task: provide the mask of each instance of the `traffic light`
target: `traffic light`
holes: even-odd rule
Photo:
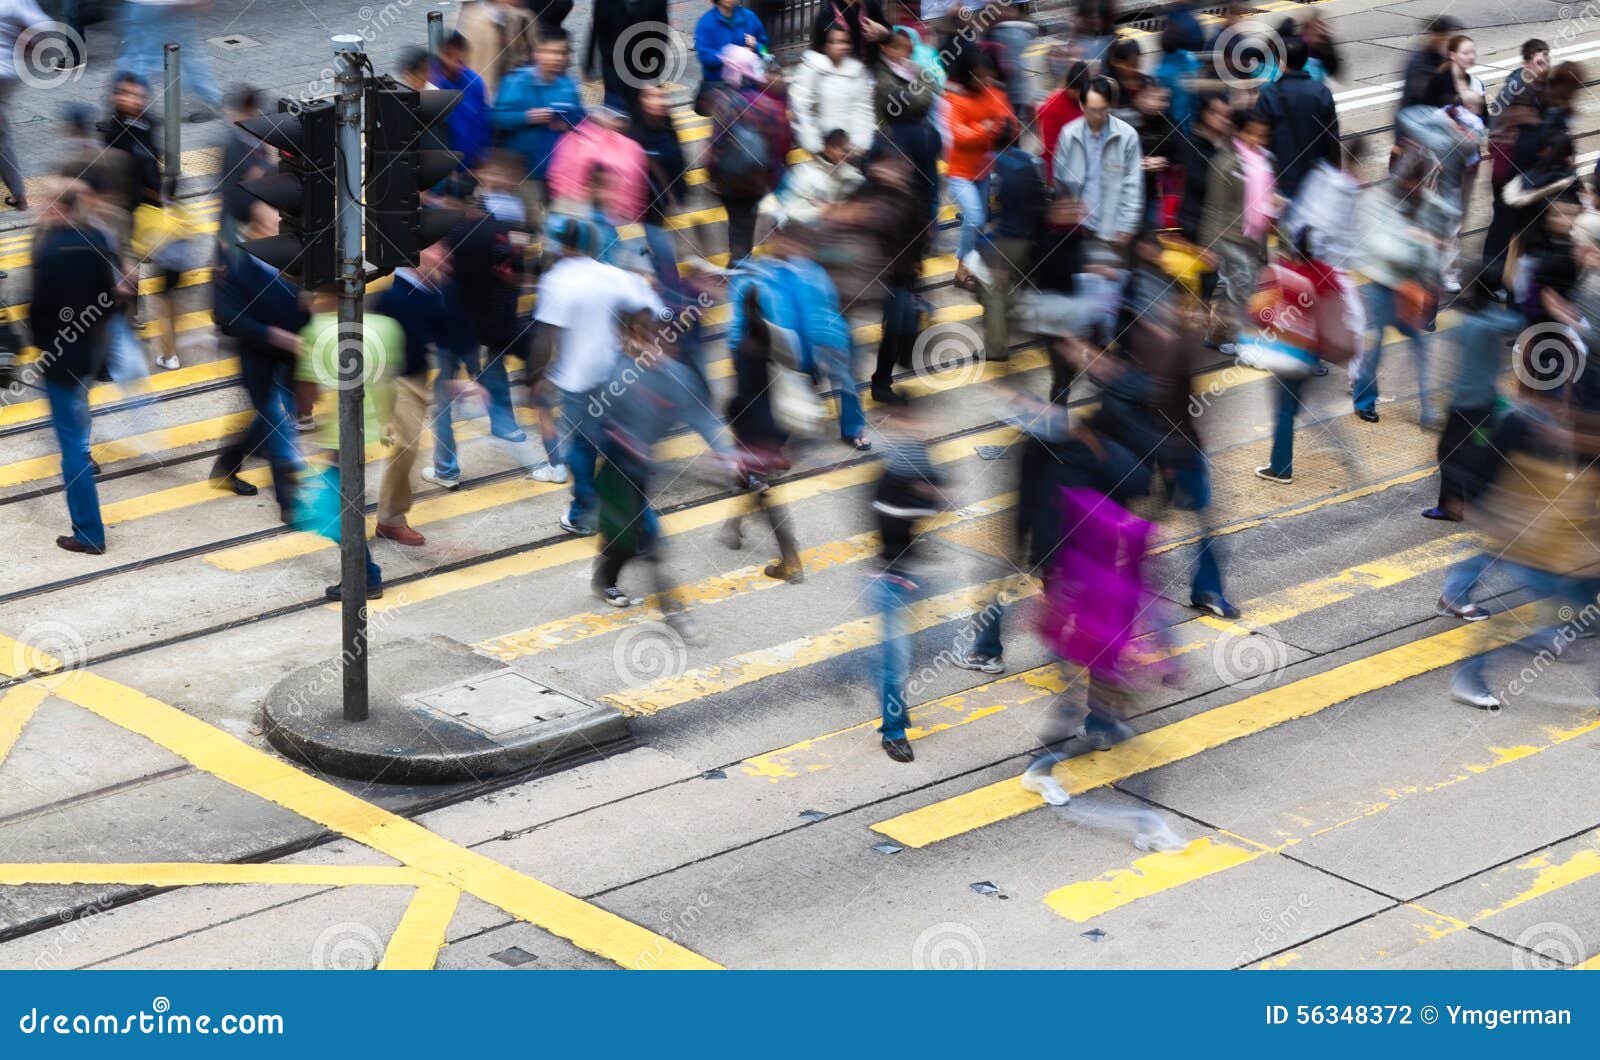
[[[302,103],[280,98],[277,112],[242,120],[236,124],[278,150],[280,157],[277,174],[241,182],[240,188],[280,211],[279,235],[241,243],[242,249],[277,269],[305,289],[314,290],[338,281],[337,234],[335,224],[336,127],[335,102],[330,99]]]
[[[462,216],[460,211],[422,206],[420,193],[440,182],[458,167],[460,154],[446,149],[435,127],[460,101],[462,92],[437,90],[417,91],[386,77],[369,81],[366,99],[366,154],[364,171],[366,219],[365,258],[379,272],[418,264],[420,250],[442,238]]]

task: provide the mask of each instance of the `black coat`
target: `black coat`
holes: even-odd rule
[[[1257,109],[1271,124],[1271,148],[1277,167],[1277,192],[1291,199],[1304,177],[1318,160],[1324,160],[1335,166],[1339,165],[1339,123],[1332,94],[1325,85],[1312,79],[1304,70],[1286,70],[1278,81],[1261,89]]]
[[[586,72],[598,72],[603,80],[607,99],[626,101],[631,111],[636,103],[640,85],[683,73],[665,68],[665,57],[673,52],[665,29],[636,32],[619,52],[617,45],[625,33],[638,24],[655,23],[665,27],[669,24],[668,0],[596,0],[589,37],[582,66]]]
[[[309,315],[299,304],[299,289],[270,266],[235,246],[225,254],[223,269],[214,282],[214,317],[220,331],[238,341],[240,356],[291,362],[293,355],[272,344],[268,338],[268,329],[275,327],[298,334],[309,321]]]
[[[143,202],[156,203],[160,202],[161,162],[162,153],[158,126],[152,121],[145,119],[126,120],[114,115],[103,125],[105,142],[109,149],[125,152],[133,163],[127,168],[131,175],[128,185],[118,191],[119,204],[131,211]]]
[[[650,187],[650,198],[646,208],[646,220],[653,224],[663,224],[668,210],[677,203],[683,193],[682,183],[687,168],[684,153],[674,124],[669,116],[659,124],[650,123],[641,117],[635,121],[630,131],[630,137],[640,144],[646,154]]]
[[[35,242],[32,273],[33,291],[28,314],[33,343],[40,351],[40,364],[46,379],[52,382],[91,381],[98,376],[105,360],[106,321],[115,309],[115,255],[108,240],[96,230],[62,226],[45,231]]]

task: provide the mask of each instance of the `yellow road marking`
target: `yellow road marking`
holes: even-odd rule
[[[1497,875],[1530,872],[1535,873],[1534,879],[1524,888],[1512,897],[1497,905],[1480,910],[1471,920],[1476,923],[1564,888],[1600,874],[1600,847],[1593,847],[1579,851],[1563,861],[1552,862],[1548,855],[1540,855],[1499,871]],[[1586,732],[1600,727],[1600,723],[1585,727]],[[1590,833],[1591,842],[1600,837],[1600,833]]]
[[[379,970],[430,970],[434,968],[439,953],[445,944],[448,927],[457,907],[461,893],[456,887],[439,884],[427,884],[418,888],[390,940],[379,966]]]
[[[246,428],[253,417],[254,412],[245,412],[161,429],[94,445],[91,450],[94,459],[103,465],[142,456],[159,448],[176,449],[216,440]],[[0,487],[14,486],[60,475],[60,454],[54,453],[0,466]]]
[[[92,408],[127,398],[134,398],[191,385],[234,376],[239,368],[237,358],[227,357],[152,375],[140,383],[125,386],[115,383],[97,384],[91,388],[89,399]],[[39,399],[0,407],[0,427],[48,417],[49,409],[47,400]]]
[[[3,763],[24,729],[46,697],[45,690],[30,684],[20,686],[0,694],[0,767]]]
[[[1045,896],[1044,903],[1066,919],[1081,923],[1138,899],[1162,892],[1180,884],[1215,874],[1248,862],[1269,852],[1266,848],[1247,847],[1203,837],[1191,842],[1180,852],[1150,854],[1135,860],[1129,868],[1112,870],[1095,880],[1072,884],[1056,889]]]
[[[1139,735],[1104,752],[1081,757],[1056,767],[1056,776],[1071,793],[1087,791],[1175,762],[1276,726],[1314,714],[1326,708],[1459,661],[1482,650],[1485,636],[1499,630],[1519,630],[1538,615],[1538,604],[1528,604],[1473,626],[1463,626],[1314,674]],[[1044,806],[1041,797],[1023,790],[1013,777],[874,824],[872,829],[906,846],[924,847]]]
[[[660,619],[660,600],[652,594],[643,607],[576,614],[479,643],[474,649],[508,662],[629,627]],[[744,594],[775,589],[787,583],[765,576],[762,566],[750,566],[674,588],[676,599],[692,608],[719,603]],[[833,567],[854,563],[876,554],[882,542],[877,532],[870,532],[802,550],[800,556],[808,575]],[[1015,503],[1016,493],[1008,493],[930,518],[925,527],[926,532],[1001,511]]]
[[[737,655],[721,662],[602,697],[602,701],[615,706],[630,716],[648,716],[670,708],[748,685],[774,675],[821,662],[881,643],[883,622],[879,616],[871,615],[771,647]],[[901,622],[907,635],[969,615],[989,603],[997,589],[1010,583],[1008,577],[925,598],[903,609]],[[1030,585],[1021,595],[1038,591]]]
[[[1152,854],[1136,860],[1130,868],[1112,870],[1098,880],[1069,884],[1052,892],[1045,901],[1071,920],[1087,920],[1137,900],[1235,867],[1188,858],[1186,852]],[[1548,743],[1518,749],[1520,754],[1506,754],[1503,748],[1487,748],[1494,758],[1486,763],[1470,763],[1458,767],[1447,776],[1434,782],[1387,788],[1380,796],[1355,814],[1317,828],[1305,821],[1296,831],[1281,833],[1271,845],[1223,830],[1220,840],[1235,839],[1240,849],[1250,851],[1250,857],[1239,857],[1238,865],[1262,854],[1280,852],[1297,844],[1383,813],[1404,801],[1451,787],[1491,770],[1562,745],[1600,729],[1600,720],[1587,720],[1569,729],[1547,728]],[[1600,849],[1558,866],[1549,866],[1538,858],[1518,868],[1548,868],[1526,891],[1499,907],[1479,913],[1475,921],[1600,872]]]
[[[206,772],[380,852],[444,884],[458,888],[591,952],[626,967],[673,968],[715,968],[715,963],[645,928],[456,844],[413,822],[362,800],[173,707],[133,689],[86,671],[63,678],[39,678],[54,693],[132,732],[144,736]]]
[[[61,670],[64,664],[61,660],[31,645],[22,643],[0,634],[0,675],[9,678],[20,678],[35,674],[47,674]]]
[[[173,887],[246,884],[322,886],[415,886],[428,884],[432,877],[403,866],[345,865],[320,865],[277,863],[90,863],[0,864],[0,885],[98,885],[119,884],[131,886]]]

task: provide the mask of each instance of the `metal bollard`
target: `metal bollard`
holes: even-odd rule
[[[427,16],[428,48],[431,59],[436,63],[444,40],[443,14],[439,11],[428,11]]]
[[[169,41],[164,48],[164,71],[163,94],[165,128],[164,133],[164,192],[168,198],[175,197],[178,183],[181,176],[181,133],[182,107],[180,61],[180,45]]]

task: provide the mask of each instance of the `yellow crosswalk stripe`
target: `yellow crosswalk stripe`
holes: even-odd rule
[[[1082,757],[1056,767],[1056,776],[1071,793],[1087,791],[1169,764],[1350,700],[1462,660],[1482,649],[1485,637],[1499,631],[1517,630],[1537,616],[1538,605],[1528,604],[1481,623],[1456,628],[1317,673],[1138,735],[1106,751]],[[1039,796],[1023,790],[1013,777],[873,824],[872,829],[908,847],[924,847],[1039,808],[1044,804]]]
[[[508,662],[623,629],[660,620],[660,600],[652,594],[642,607],[586,612],[561,618],[479,643],[474,649]],[[745,594],[776,589],[787,583],[765,576],[762,566],[750,566],[674,588],[677,601],[692,608],[723,602]],[[878,553],[882,543],[879,534],[873,531],[805,549],[798,554],[808,575],[861,561]],[[931,517],[923,527],[927,532],[1004,511],[1016,501],[1016,493],[1007,493]]]
[[[89,400],[91,408],[179,388],[232,377],[238,373],[238,361],[233,356],[187,366],[153,375],[143,381],[125,386],[115,383],[97,384],[90,389]],[[8,426],[49,417],[48,401],[39,399],[0,406],[0,426]]]
[[[32,685],[22,685],[0,694],[0,767],[6,758],[24,729],[46,697],[45,690]]]
[[[1044,903],[1061,916],[1078,923],[1084,923],[1111,910],[1180,885],[1237,867],[1269,852],[1266,848],[1250,847],[1203,837],[1190,842],[1182,852],[1150,854],[1138,859],[1127,869],[1112,870],[1098,879],[1059,888],[1045,896]]]
[[[94,444],[91,450],[92,457],[102,465],[135,458],[160,450],[174,450],[221,439],[246,428],[254,414],[250,411],[133,435],[123,439]],[[60,460],[58,452],[0,466],[0,487],[16,486],[58,476],[60,472]]]
[[[432,970],[439,954],[445,943],[447,930],[456,910],[461,894],[459,889],[445,884],[428,884],[418,888],[390,940],[379,966],[379,970]]]

